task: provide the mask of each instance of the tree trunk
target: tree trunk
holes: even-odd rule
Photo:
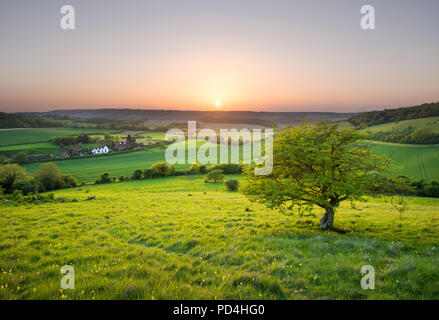
[[[332,227],[334,220],[334,209],[331,207],[326,207],[325,209],[326,211],[320,221],[320,225],[322,229],[327,229],[331,227]]]

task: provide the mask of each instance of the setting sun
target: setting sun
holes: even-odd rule
[[[222,104],[221,101],[215,101],[215,106],[217,107],[221,107]]]

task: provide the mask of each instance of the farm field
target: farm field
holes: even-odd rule
[[[165,161],[165,148],[161,147],[158,147],[136,152],[108,156],[79,159],[73,159],[58,161],[55,162],[62,172],[71,174],[83,182],[94,182],[102,173],[107,172],[111,175],[118,177],[122,175],[129,176],[137,169],[148,169],[154,162]],[[364,142],[371,150],[380,155],[387,157],[391,157],[394,161],[394,166],[392,176],[404,175],[414,180],[439,181],[439,145],[407,145],[370,141]],[[23,165],[30,172],[35,172],[41,163],[37,162]],[[189,165],[176,165],[176,169],[184,169],[189,167]]]
[[[372,151],[380,155],[388,157],[394,160],[394,166],[392,175],[397,176],[401,175],[406,176],[413,180],[418,180],[423,179],[426,181],[439,181],[439,145],[411,145],[390,143],[374,141],[367,141],[366,144],[370,147]]]
[[[335,231],[322,232],[317,224],[321,214],[318,209],[312,212],[315,216],[287,216],[250,202],[238,192],[224,191],[224,184],[205,184],[202,176],[186,176],[136,181],[64,190],[55,192],[56,197],[64,197],[67,202],[0,207],[0,222],[2,226],[0,237],[0,299],[439,299],[439,199],[423,198],[406,198],[410,209],[400,216],[385,199],[372,199],[366,203],[357,203],[358,210],[346,203],[336,212]],[[59,290],[60,268],[67,263],[75,267],[75,290]],[[360,285],[361,267],[366,264],[375,266],[376,290],[363,290]],[[85,201],[89,195],[96,196],[96,200]],[[74,198],[79,202],[68,202]]]
[[[121,132],[120,135],[124,138],[126,138],[128,134],[132,134],[131,135],[136,137],[137,138],[145,138],[148,136],[150,136],[152,140],[165,140],[165,136],[166,134],[165,132],[153,131],[124,131],[126,132]]]
[[[362,130],[365,131],[377,132],[380,131],[388,132],[395,131],[402,131],[412,126],[413,130],[420,128],[429,129],[436,133],[439,133],[439,117],[427,117],[429,118],[424,118],[408,120],[402,120],[404,121],[386,123],[369,127]]]
[[[5,146],[24,144],[28,144],[40,142],[45,142],[49,141],[51,137],[62,136],[75,135],[83,133],[98,133],[111,132],[110,130],[96,129],[84,129],[62,128],[53,128],[49,129],[22,129],[0,130],[0,147]]]
[[[165,161],[165,147],[154,147],[149,149],[134,152],[104,156],[97,156],[88,158],[76,159],[70,159],[58,161],[53,161],[60,169],[64,173],[73,175],[82,182],[93,182],[105,172],[118,178],[121,176],[131,176],[134,171],[138,169],[144,170],[149,168],[154,162]],[[32,173],[36,171],[42,162],[33,162],[35,163],[23,164],[27,171]],[[191,165],[187,164],[183,165],[177,164],[174,168],[181,169],[187,169]],[[241,148],[240,153],[241,160],[243,151]],[[218,148],[217,156],[219,157],[220,153]],[[188,153],[185,154],[187,159]],[[230,151],[229,156],[230,159]]]
[[[0,155],[4,155],[9,156],[12,154],[16,154],[20,152],[25,151],[29,155],[53,154],[56,153],[61,152],[63,149],[57,145],[49,142],[42,142],[40,143],[20,144],[16,145],[12,145],[0,147]]]

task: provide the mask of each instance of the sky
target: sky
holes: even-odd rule
[[[439,0],[340,0],[336,1],[294,0],[83,0],[0,0],[0,112],[45,111],[59,109],[131,108],[146,109],[286,111],[310,111],[354,112],[415,105],[439,100]],[[68,4],[75,8],[75,30],[64,30],[60,27],[61,7]],[[360,9],[365,3],[375,8],[375,30],[363,30],[360,25],[362,15]]]

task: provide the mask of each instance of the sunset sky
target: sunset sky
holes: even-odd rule
[[[75,0],[51,1],[0,0],[0,111],[9,112],[80,108],[126,108],[204,110],[323,111],[348,112],[412,105],[439,100],[439,0],[381,0],[296,1],[290,0],[223,0],[219,1],[199,0]],[[376,12],[376,30],[363,31],[360,27],[360,7],[365,4],[374,5]],[[60,7],[71,4],[76,9],[76,30],[68,31],[60,29]]]

